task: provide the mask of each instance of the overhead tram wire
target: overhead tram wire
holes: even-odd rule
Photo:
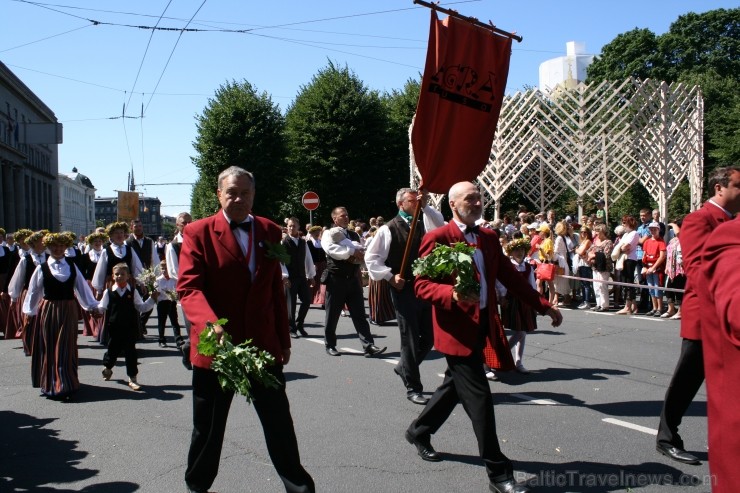
[[[203,0],[203,1],[180,33],[163,69],[152,93],[142,115],[148,109],[167,68],[172,57],[178,45],[183,33],[187,28],[195,17],[205,4],[207,0]]]
[[[130,104],[131,98],[135,89],[140,74],[149,48],[154,34],[156,29],[152,29],[139,67],[134,81],[128,101],[126,103],[126,107]],[[164,15],[171,4],[172,0],[169,0],[162,13],[158,19],[154,27],[158,27]],[[125,107],[124,112],[125,114]]]
[[[27,46],[44,41],[57,37],[71,33],[85,28],[92,27],[94,24],[86,24],[76,28],[60,33],[52,35],[33,41],[2,50],[0,50],[0,53],[3,53]]]

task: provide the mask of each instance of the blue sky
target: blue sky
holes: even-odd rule
[[[430,11],[408,0],[338,1],[158,0],[41,0],[0,0],[0,59],[51,108],[64,126],[64,142],[59,148],[59,171],[70,172],[73,166],[90,177],[101,197],[126,189],[128,172],[133,168],[139,191],[162,200],[162,213],[173,215],[189,208],[190,185],[157,185],[162,183],[194,183],[198,174],[190,159],[194,155],[195,115],[200,114],[217,88],[228,80],[246,80],[269,94],[284,111],[296,95],[329,60],[352,69],[370,90],[389,91],[402,88],[405,81],[423,72]],[[588,53],[599,54],[601,47],[619,34],[639,26],[661,35],[680,14],[736,7],[736,2],[717,0],[624,0],[620,1],[578,0],[511,2],[481,0],[440,4],[523,36],[523,43],[514,42],[507,94],[538,83],[538,66],[544,61],[564,54],[566,41],[584,41]],[[138,26],[152,26],[206,30],[201,32],[155,31]],[[125,104],[127,117],[145,117],[120,119]]]

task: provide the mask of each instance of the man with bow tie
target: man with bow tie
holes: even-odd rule
[[[268,255],[269,244],[278,244],[281,240],[281,229],[268,219],[251,214],[255,193],[255,182],[252,173],[232,165],[218,176],[217,194],[221,209],[215,214],[189,224],[180,251],[177,289],[185,315],[191,322],[191,360],[193,368],[193,430],[185,475],[186,488],[191,492],[207,492],[217,476],[229,408],[234,394],[221,388],[216,374],[210,367],[212,359],[197,353],[200,335],[208,322],[226,319],[229,323],[224,327],[215,325],[214,330],[219,337],[226,329],[236,346],[249,338],[256,348],[270,352],[277,364],[269,369],[282,385],[275,389],[252,384],[253,404],[262,424],[266,445],[274,466],[287,491],[301,493],[315,491],[313,480],[301,465],[297,442],[285,387],[283,368],[290,360],[291,340],[289,336],[287,308],[279,260]]]
[[[503,330],[496,318],[497,299],[495,286],[497,279],[512,293],[540,313],[551,316],[553,327],[563,322],[561,314],[533,289],[515,269],[507,257],[503,255],[497,234],[490,229],[477,227],[476,222],[482,215],[481,193],[472,182],[459,182],[451,187],[448,197],[454,219],[446,225],[427,233],[422,240],[419,253],[420,258],[429,255],[438,243],[449,246],[462,242],[476,246],[474,261],[480,280],[480,293],[463,295],[454,290],[455,278],[436,279],[420,276],[416,278],[415,291],[418,297],[432,304],[433,315],[434,347],[445,356],[448,367],[443,381],[421,413],[411,424],[405,434],[407,440],[416,447],[419,455],[423,460],[436,462],[443,459],[431,446],[431,436],[438,431],[460,401],[471,419],[481,457],[485,465],[491,491],[499,493],[527,493],[529,489],[515,483],[512,462],[502,452],[497,438],[492,397],[483,369],[483,348],[488,337],[495,351],[509,351],[508,347],[499,348]]]
[[[418,258],[419,245],[425,233],[445,224],[441,213],[426,204],[427,194],[421,196],[423,214],[415,229],[405,270],[401,273],[401,266],[410,231],[410,224],[419,198],[416,189],[402,188],[397,192],[396,201],[399,211],[398,215],[379,228],[367,248],[365,260],[370,278],[376,281],[385,280],[389,282],[400,333],[400,359],[394,370],[406,387],[407,399],[415,404],[424,405],[429,400],[422,394],[423,388],[419,372],[419,366],[433,346],[433,336],[430,304],[417,298],[414,293],[414,279],[412,273],[412,262]]]

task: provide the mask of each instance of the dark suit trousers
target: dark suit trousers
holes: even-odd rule
[[[179,322],[177,308],[177,303],[169,299],[165,299],[161,301],[158,301],[157,306],[158,330],[159,342],[165,342],[165,330],[167,318],[169,318],[173,331],[175,342],[179,345],[182,339],[181,332],[181,328]]]
[[[411,435],[424,442],[440,428],[453,411],[457,404],[461,402],[465,411],[471,420],[478,444],[479,453],[484,462],[489,480],[495,482],[503,481],[513,477],[513,464],[501,451],[496,431],[493,402],[489,385],[484,375],[482,349],[466,357],[445,355],[448,365],[443,383],[435,392],[417,419],[413,421],[408,430]]]
[[[678,432],[682,419],[705,379],[702,342],[698,340],[683,339],[679,358],[672,378],[666,393],[658,430],[657,443],[663,445],[684,449],[683,441]]]
[[[389,287],[395,309],[400,335],[400,359],[395,371],[401,375],[407,383],[407,393],[423,392],[419,371],[419,366],[433,346],[433,335],[431,305],[427,302],[417,298],[414,293],[413,282],[406,282],[402,291]]]
[[[310,288],[308,284],[308,280],[304,277],[290,278],[290,287],[287,295],[289,324],[291,332],[296,332],[298,328],[302,328],[311,303],[312,297]],[[300,299],[301,306],[296,318],[296,311],[297,299]]]
[[[227,419],[234,393],[222,391],[215,372],[195,367],[193,371],[193,428],[185,478],[188,489],[197,492],[206,492],[211,486],[217,476]],[[284,484],[286,491],[292,493],[307,493],[316,491],[313,480],[300,463],[300,457],[288,400],[285,390],[285,379],[281,368],[275,368],[273,372],[283,385],[277,389],[268,389],[255,384],[252,388],[254,400],[253,404],[261,422],[269,455],[277,472]]]
[[[358,278],[354,277],[347,278],[330,274],[326,280],[325,317],[325,347],[336,347],[337,342],[336,329],[342,308],[346,303],[356,331],[364,348],[374,343],[365,311],[362,287]]]

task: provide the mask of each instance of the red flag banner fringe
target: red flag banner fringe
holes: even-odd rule
[[[446,193],[453,184],[460,181],[473,180],[482,172],[488,161],[500,111],[508,74],[512,40],[451,16],[439,22],[436,12],[432,9],[427,57],[411,140],[416,164],[423,178],[420,187],[434,193]]]

